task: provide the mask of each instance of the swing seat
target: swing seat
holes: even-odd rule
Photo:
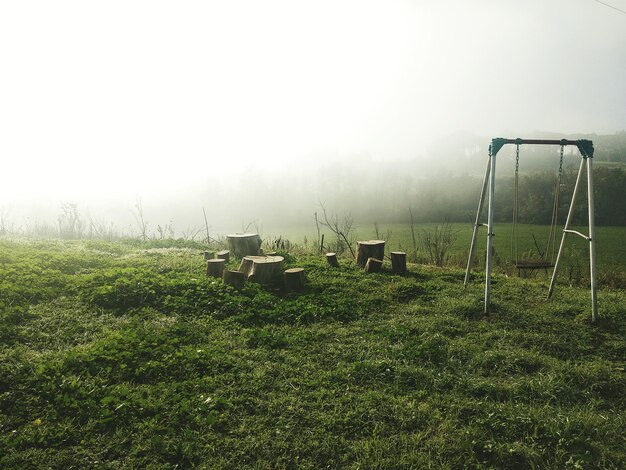
[[[549,261],[545,260],[520,260],[515,263],[515,267],[518,269],[542,269],[553,268],[554,264]]]

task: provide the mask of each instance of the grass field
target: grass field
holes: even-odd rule
[[[482,316],[482,287],[479,282],[464,291],[462,269],[410,265],[407,277],[384,273],[366,275],[345,259],[336,271],[315,255],[285,255],[289,266],[305,266],[309,279],[304,293],[286,293],[249,283],[240,293],[204,276],[200,246],[187,242],[1,242],[0,254],[0,468],[164,468],[200,466],[212,468],[273,467],[457,468],[461,467],[614,468],[626,467],[626,338],[626,294],[621,290],[601,289],[599,323],[590,323],[588,290],[561,285],[550,303],[544,300],[546,281],[495,276],[493,315]]]
[[[596,237],[597,267],[606,284],[626,287],[626,227],[596,227]],[[587,280],[589,265],[589,250],[587,241],[574,235],[567,235],[561,277],[584,284]],[[519,259],[536,259],[540,256],[533,240],[533,234],[541,251],[545,251],[550,230],[549,226],[522,224],[518,225],[518,239],[517,246]],[[503,272],[515,273],[512,249],[511,224],[494,224],[494,244],[496,255],[496,268]],[[455,240],[449,252],[449,259],[447,264],[462,267],[466,265],[472,233],[472,224],[448,224]],[[385,238],[389,235],[387,247],[392,250],[403,250],[409,252],[413,250],[413,239],[410,224],[380,224],[378,228],[379,236]],[[314,225],[307,227],[268,228],[264,230],[266,237],[272,239],[283,236],[301,245],[306,236],[310,247],[317,236]],[[484,266],[486,247],[486,228],[481,227],[479,231],[476,261],[479,269]],[[419,245],[419,237],[423,232],[432,231],[442,224],[428,223],[421,223],[414,226],[418,258],[424,258],[424,254]],[[377,239],[374,224],[357,224],[354,235],[359,239]],[[562,233],[562,227],[556,231],[556,239],[555,260]],[[333,242],[333,234],[327,230],[321,230],[327,241]],[[572,227],[583,233],[588,233],[587,227]],[[547,258],[552,257],[549,252]]]

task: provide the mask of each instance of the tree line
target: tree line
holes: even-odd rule
[[[451,177],[444,181],[440,181],[435,185],[428,182],[419,190],[412,208],[419,221],[433,221],[448,220],[456,222],[468,222],[475,216],[482,182],[480,178],[468,178],[464,181],[459,177]],[[596,224],[610,226],[626,226],[626,172],[621,168],[614,168],[599,166],[593,171]],[[536,172],[520,176],[518,190],[518,222],[532,224],[551,224],[556,184],[556,175],[552,172]],[[512,222],[514,202],[513,198],[514,176],[496,179],[495,218],[497,222]],[[558,213],[558,220],[560,224],[564,223],[572,196],[578,170],[573,168],[564,169],[560,190]],[[586,225],[588,209],[586,177],[574,205],[573,225]]]

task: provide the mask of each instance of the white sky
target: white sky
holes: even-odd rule
[[[221,168],[225,178],[251,164],[279,168],[321,158],[322,153],[345,154],[366,151],[378,158],[407,157],[422,154],[425,141],[460,129],[487,136],[543,130],[566,133],[611,133],[626,129],[626,15],[591,0],[373,1],[109,1],[0,1],[0,156],[2,160],[0,205],[23,199],[62,200],[127,198],[133,202],[137,194],[164,193],[197,184]],[[626,0],[606,0],[625,11]]]

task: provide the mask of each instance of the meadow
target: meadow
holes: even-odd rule
[[[305,291],[293,294],[248,283],[240,292],[204,275],[203,246],[191,241],[0,241],[0,468],[273,467],[457,468],[462,467],[619,468],[625,466],[626,294],[622,290],[605,288],[600,291],[600,321],[590,322],[588,290],[561,284],[552,301],[545,301],[545,281],[497,275],[494,280],[492,316],[483,316],[481,275],[467,290],[463,288],[463,269],[411,264],[407,275],[365,274],[345,257],[339,270],[328,267],[320,254],[284,253],[287,265],[304,267],[309,275]]]
[[[397,250],[407,252],[408,257],[419,263],[430,263],[431,261],[420,245],[420,238],[425,233],[431,233],[447,224],[427,223],[415,223],[412,230],[410,224],[383,224],[361,223],[354,226],[354,239],[383,239],[387,241],[387,252]],[[626,246],[623,242],[626,238],[626,227],[596,226],[596,244],[597,266],[601,282],[608,286],[626,288]],[[559,278],[567,283],[581,285],[588,284],[589,262],[588,242],[580,237],[567,235],[562,266]],[[541,253],[546,250],[550,227],[545,225],[519,224],[518,229],[518,238],[517,243],[518,259],[538,259]],[[502,273],[518,275],[514,265],[515,256],[512,249],[512,226],[507,223],[495,223],[494,230],[495,269]],[[447,253],[446,265],[464,268],[467,262],[472,231],[472,223],[451,223],[447,225],[453,240]],[[302,247],[313,250],[318,239],[314,224],[308,226],[294,226],[265,230],[267,240],[287,239]],[[486,247],[486,227],[480,227],[477,240],[477,252],[473,268],[474,272],[484,271]],[[322,227],[320,232],[325,238],[325,245],[330,248],[335,248],[336,241],[332,232]],[[553,255],[555,260],[562,233],[562,226],[556,230],[556,248]],[[537,273],[527,273],[542,279],[548,277],[541,271]],[[588,233],[588,227],[571,227],[583,233]],[[545,256],[549,260],[552,256],[552,250]]]

